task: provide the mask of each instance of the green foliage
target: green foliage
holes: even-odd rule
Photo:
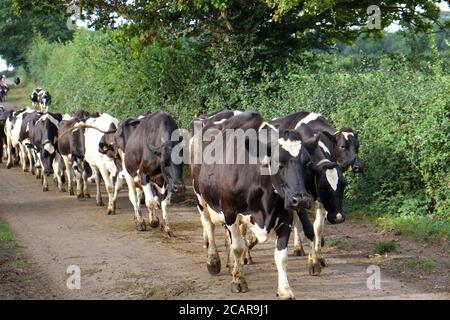
[[[389,241],[387,242],[381,242],[374,245],[372,252],[375,254],[379,254],[381,255],[392,251],[396,249],[397,245],[395,241]]]
[[[420,258],[412,261],[411,261],[409,265],[412,267],[416,268],[425,269],[431,269],[435,267],[435,263],[432,259],[424,258]]]
[[[4,244],[6,248],[11,249],[16,249],[17,247],[17,243],[13,235],[9,230],[4,222],[0,220],[0,245]]]
[[[25,59],[26,53],[34,35],[40,34],[46,39],[53,42],[60,41],[66,41],[70,39],[72,35],[71,31],[66,28],[66,20],[62,14],[49,13],[41,14],[28,10],[17,10],[13,4],[13,0],[1,0],[0,5],[0,56],[5,59],[8,63],[17,67],[25,64]]]

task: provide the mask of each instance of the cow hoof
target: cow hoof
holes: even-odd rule
[[[72,196],[75,194],[73,189],[69,189],[69,195]]]
[[[84,193],[84,197],[87,198],[91,198],[90,194],[88,193]]]
[[[99,201],[98,202],[97,200],[96,205],[101,207],[104,206],[104,202],[101,200]]]
[[[243,261],[245,265],[250,265],[254,264],[252,257],[249,255],[243,259],[245,261]]]
[[[293,251],[294,256],[305,256],[306,254],[304,250],[302,249],[304,248],[299,248],[301,249],[294,249],[294,253]]]
[[[328,264],[324,258],[319,258],[318,260],[321,266],[323,267],[327,267],[328,265]]]
[[[151,221],[150,222],[150,226],[153,228],[157,228],[159,225],[159,218],[157,217],[155,217],[155,219]]]
[[[66,190],[63,186],[62,189],[61,187],[59,191],[62,192],[66,192]]]
[[[7,164],[7,169],[8,169],[12,168],[12,164],[10,163]]]
[[[77,198],[80,199],[84,198],[84,195],[80,193],[81,194],[77,194]]]
[[[107,215],[115,215],[115,210],[113,209],[108,209],[107,211]]]
[[[231,287],[231,291],[234,293],[244,293],[249,291],[247,283],[245,279],[240,279],[242,280],[238,283],[232,282]]]
[[[208,271],[211,275],[217,275],[220,273],[221,269],[221,263],[220,258],[217,253],[217,255],[216,257],[212,257],[207,263],[207,267]]]
[[[324,237],[321,237],[321,247],[324,247],[325,245],[325,241]]]
[[[276,295],[278,299],[283,300],[296,300],[296,299],[291,289],[286,290],[286,289],[284,290],[278,290]]]
[[[309,266],[309,275],[314,276],[319,276],[321,272],[321,265],[318,261],[317,263],[310,263]]]
[[[49,191],[49,190],[48,186],[44,186],[42,189],[44,193],[45,192]]]
[[[136,227],[137,231],[146,231],[146,224],[144,220],[141,222],[137,222],[136,220]]]

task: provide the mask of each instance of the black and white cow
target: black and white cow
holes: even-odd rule
[[[220,260],[215,242],[214,230],[216,225],[224,225],[230,234],[231,242],[231,252],[234,258],[234,265],[232,271],[232,284],[231,288],[233,292],[246,292],[248,288],[244,275],[241,261],[246,245],[240,231],[240,225],[247,225],[261,242],[266,241],[271,234],[275,234],[277,238],[275,254],[275,261],[278,272],[278,287],[277,294],[279,298],[293,299],[294,295],[289,285],[286,272],[287,264],[287,249],[293,217],[293,212],[310,206],[311,198],[305,187],[305,173],[307,164],[310,160],[308,152],[302,145],[299,133],[292,130],[279,131],[267,122],[256,112],[241,113],[219,122],[204,126],[200,122],[201,132],[200,137],[190,131],[190,143],[191,171],[194,190],[198,201],[197,205],[208,237],[208,246],[207,269],[212,274],[218,274],[220,270]],[[231,155],[232,163],[223,163],[212,161],[196,161],[196,153],[204,154],[208,150],[215,150],[222,153],[227,157]],[[249,131],[252,138],[241,139],[241,145],[238,145],[239,138],[228,140],[224,132],[241,129],[245,134]],[[266,146],[266,154],[259,148],[250,148],[250,142]],[[239,154],[248,160],[238,163]],[[234,142],[230,148],[229,141]],[[251,162],[252,157],[258,161]]]
[[[9,89],[8,85],[4,84],[1,84],[0,87],[0,102],[6,101],[5,100],[7,95],[9,91]]]
[[[7,139],[5,131],[6,120],[8,119],[10,115],[13,111],[13,109],[9,109],[4,107],[5,106],[0,105],[0,163],[2,163],[3,159],[6,158],[7,143]]]
[[[345,221],[345,215],[343,207],[344,190],[346,185],[346,181],[343,175],[343,170],[334,159],[332,153],[334,142],[329,139],[328,135],[321,133],[316,133],[309,127],[309,132],[305,135],[310,137],[315,136],[318,143],[312,145],[306,143],[305,146],[309,151],[311,158],[311,162],[308,166],[306,182],[307,189],[312,195],[315,201],[314,206],[315,215],[314,228],[314,240],[311,245],[311,250],[309,254],[309,271],[311,275],[320,275],[321,267],[327,265],[322,255],[321,250],[325,218],[332,224],[341,223]],[[290,120],[289,116],[271,122],[271,124],[281,130],[292,129],[305,131],[304,124],[299,127],[294,126]],[[294,254],[303,256],[304,252],[300,239],[299,231],[300,223],[298,219],[294,219]]]
[[[32,102],[32,107],[38,111],[45,113],[48,112],[48,108],[51,103],[51,97],[48,91],[44,90],[41,88],[37,88],[37,89],[33,91],[30,97],[30,98]]]
[[[22,125],[24,123],[24,119],[31,115],[35,115],[37,114],[35,110],[28,108],[12,112],[11,112],[6,120],[5,127],[5,132],[7,139],[7,167],[8,169],[12,167],[14,162],[13,155],[13,149],[16,153],[16,159],[18,155],[22,164],[23,171],[27,171],[27,164],[30,159],[29,158],[28,150],[22,142],[25,129],[27,128]]]
[[[177,146],[179,142],[171,140],[173,133],[179,129],[172,117],[163,112],[158,111],[147,115],[140,120],[138,125],[132,131],[125,146],[123,156],[124,174],[129,190],[129,198],[134,208],[137,230],[142,231],[146,230],[146,224],[140,212],[140,200],[142,192],[144,193],[145,203],[149,211],[149,222],[151,227],[157,227],[160,221],[156,215],[156,209],[160,207],[162,211],[163,222],[162,226],[164,231],[170,236],[171,232],[168,219],[168,208],[172,193],[182,192],[185,188],[182,178],[182,163],[174,163],[171,155],[173,148]]]
[[[28,138],[30,142],[30,146],[29,147],[33,149],[37,156],[37,160],[42,168],[42,182],[43,191],[48,191],[48,176],[54,173],[53,165],[57,151],[58,144],[57,140],[59,123],[62,119],[62,115],[55,113],[47,113],[40,116],[30,127]]]
[[[321,114],[310,112],[296,112],[282,118],[289,128],[297,128],[301,126],[301,124],[307,124],[313,130],[327,135],[334,143],[333,148],[330,149],[334,161],[338,163],[343,170],[351,169],[356,173],[361,173],[364,167],[363,162],[358,158],[359,144],[357,132],[349,128],[343,128],[338,130],[324,119]],[[273,119],[272,122],[277,123],[278,119]]]
[[[73,181],[74,173],[75,173],[77,185],[77,197],[79,198],[90,197],[87,185],[87,174],[85,168],[87,165],[84,160],[85,149],[84,128],[80,128],[76,130],[71,131],[75,126],[86,121],[89,117],[89,113],[83,110],[79,110],[72,115],[65,115],[59,124],[58,141],[58,150],[63,160],[66,174],[68,191],[70,195],[74,195]]]

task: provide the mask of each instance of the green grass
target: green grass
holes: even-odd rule
[[[31,102],[29,97],[31,93],[35,88],[35,84],[30,81],[24,81],[19,87],[13,86],[10,87],[10,91],[7,96],[6,101],[17,105],[17,108],[22,108],[28,106],[32,107],[31,106]]]
[[[0,220],[0,245],[4,245],[9,249],[17,249],[18,246],[16,241],[13,235],[2,220]]]
[[[326,239],[325,242],[325,246],[330,247],[334,247],[340,250],[346,249],[348,244],[343,241],[338,239]]]
[[[420,258],[414,260],[409,263],[410,266],[416,268],[426,269],[430,269],[434,268],[435,264],[433,260],[425,258]]]
[[[387,242],[381,242],[374,245],[373,252],[375,254],[379,254],[381,255],[392,251],[396,249],[397,245],[395,241],[389,241]]]
[[[374,223],[380,228],[385,231],[394,231],[398,234],[411,238],[415,240],[432,242],[439,241],[450,241],[450,221],[435,219],[428,216],[406,216],[384,215],[383,217],[372,215],[359,211],[353,211],[348,214],[352,219],[360,219],[367,222]]]

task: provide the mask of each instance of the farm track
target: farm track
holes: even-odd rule
[[[37,289],[34,298],[77,299],[275,299],[277,275],[273,257],[274,241],[256,246],[253,252],[254,265],[244,267],[250,291],[244,294],[233,294],[230,290],[231,277],[225,267],[224,233],[220,228],[216,228],[217,240],[222,261],[222,272],[217,276],[210,276],[206,269],[206,250],[202,248],[202,232],[198,214],[189,194],[170,206],[169,217],[175,237],[167,239],[158,228],[141,233],[134,229],[132,209],[125,190],[121,192],[116,216],[106,216],[106,207],[96,207],[94,199],[79,199],[57,191],[56,186],[50,182],[50,192],[42,192],[39,181],[18,167],[7,170],[4,163],[0,165],[0,218],[5,221],[17,239],[26,264],[48,288],[48,292],[41,293]],[[381,232],[372,225],[350,218],[345,224],[334,226],[326,225],[326,238],[339,245],[325,247],[324,253],[330,265],[324,269],[320,277],[309,277],[306,257],[289,257],[288,272],[290,283],[298,299],[450,299],[450,256],[448,243],[422,244],[401,238],[390,232]],[[374,243],[393,239],[397,241],[398,249],[384,257],[369,257]],[[70,290],[66,288],[67,269],[71,264],[81,267],[81,290]],[[366,283],[368,276],[367,267],[374,264],[381,267],[381,290],[368,290]],[[434,268],[426,270],[410,267],[411,261],[419,257],[432,258],[436,264]],[[90,184],[91,195],[95,195],[95,185]]]

